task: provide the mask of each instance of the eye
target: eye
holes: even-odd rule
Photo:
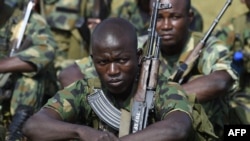
[[[158,14],[157,17],[157,21],[159,21],[163,19],[163,16],[160,14]]]
[[[171,19],[176,20],[180,19],[182,17],[179,15],[173,15],[172,14]]]
[[[106,60],[100,60],[96,61],[97,63],[97,64],[101,65],[105,65],[109,62]]]
[[[121,58],[117,61],[121,64],[125,64],[124,63],[128,62],[129,59],[127,58]]]

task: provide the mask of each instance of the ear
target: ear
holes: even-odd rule
[[[139,62],[139,66],[141,64],[143,57],[143,49],[142,48],[138,48],[137,50],[137,54]]]
[[[194,17],[194,12],[192,8],[190,8],[189,11],[188,15],[189,17],[189,23],[191,23],[193,21]]]

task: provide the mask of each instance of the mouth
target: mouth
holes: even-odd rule
[[[113,87],[118,87],[124,82],[121,80],[110,80],[109,82],[108,80],[108,85],[112,86]]]
[[[159,37],[161,37],[161,39],[165,40],[169,40],[173,38],[173,35],[171,34],[163,34]]]

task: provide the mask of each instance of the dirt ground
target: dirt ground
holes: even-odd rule
[[[210,26],[211,26],[215,19],[219,14],[222,9],[228,0],[192,0],[192,5],[198,10],[199,10],[203,17],[204,23],[204,27],[203,31],[207,31]],[[236,16],[247,11],[247,9],[245,5],[240,2],[240,0],[232,0],[232,2],[223,15],[220,20],[216,27],[217,29],[220,25],[220,24],[228,20],[232,17]]]

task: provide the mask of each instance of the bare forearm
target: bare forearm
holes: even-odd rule
[[[198,101],[203,102],[210,100],[223,95],[226,94],[233,84],[234,81],[233,80],[229,74],[225,71],[218,71],[206,76],[202,76],[188,82],[182,85],[182,86],[187,93],[190,94],[196,94],[196,97]]]
[[[12,58],[8,58],[0,60],[0,73],[16,72],[31,72],[36,71],[36,67],[33,65],[28,63],[21,60],[17,57],[10,57]]]
[[[132,134],[125,136],[120,139],[123,141],[128,141],[132,140],[141,141],[149,140],[158,141],[186,141],[189,136],[192,130],[192,122],[188,115],[180,112],[178,111],[174,111],[176,112],[170,113],[174,115],[169,115],[165,120],[157,122],[149,126],[145,129],[134,134]]]
[[[72,139],[77,137],[77,135],[76,131],[78,127],[78,125],[68,123],[53,119],[43,115],[38,115],[40,116],[34,116],[27,120],[27,121],[24,125],[23,130],[22,130],[24,134],[32,140],[41,141],[47,140],[46,141]]]

